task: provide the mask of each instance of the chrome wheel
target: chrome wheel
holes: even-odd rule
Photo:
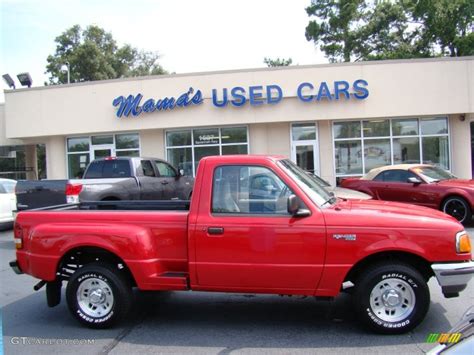
[[[412,312],[415,306],[416,301],[416,297],[412,287],[406,282],[397,278],[389,278],[377,283],[370,294],[370,306],[374,314],[383,321],[390,322],[397,322],[406,319]]]
[[[77,303],[81,311],[88,315],[88,316],[97,318],[106,316],[112,310],[114,303],[114,296],[111,287],[104,281],[98,278],[89,278],[82,282],[76,292],[77,299]]]
[[[467,207],[463,201],[459,199],[455,198],[454,199],[450,199],[444,204],[443,208],[443,212],[456,218],[458,221],[463,222],[466,218],[468,211],[467,212]]]

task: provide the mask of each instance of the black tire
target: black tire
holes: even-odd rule
[[[446,199],[443,203],[441,209],[443,212],[454,217],[461,223],[466,223],[470,221],[472,217],[472,212],[470,207],[468,203],[463,197],[453,196]]]
[[[133,295],[131,287],[125,275],[111,265],[103,263],[91,263],[77,270],[71,277],[68,283],[66,291],[66,296],[69,309],[73,316],[81,323],[91,328],[107,328],[115,324],[126,316],[131,308]],[[82,298],[81,302],[78,298]]]
[[[429,308],[430,300],[429,289],[425,280],[421,274],[411,266],[400,263],[381,263],[373,266],[366,270],[356,282],[353,297],[354,305],[358,318],[372,331],[383,334],[400,334],[410,331],[422,322]]]

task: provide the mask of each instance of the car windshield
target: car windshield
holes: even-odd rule
[[[422,167],[417,167],[413,169],[412,170],[423,177],[429,182],[435,182],[443,180],[454,179],[458,178],[457,177],[447,171],[435,166],[424,166]]]
[[[337,199],[316,179],[314,175],[308,173],[299,167],[291,161],[286,159],[278,162],[283,169],[298,185],[311,199],[316,204],[321,207],[333,204]]]

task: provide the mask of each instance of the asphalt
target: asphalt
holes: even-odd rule
[[[105,330],[93,330],[82,327],[72,318],[64,302],[54,308],[47,308],[44,289],[37,292],[33,291],[33,285],[38,281],[26,275],[15,275],[7,264],[14,258],[14,247],[11,232],[0,232],[0,302],[3,321],[3,341],[6,354],[128,354],[343,354],[421,354],[432,348],[433,344],[426,343],[427,334],[447,331],[454,325],[469,306],[474,305],[474,281],[472,280],[459,298],[445,300],[436,281],[432,278],[429,284],[431,295],[431,307],[424,322],[412,332],[397,336],[384,336],[371,334],[361,327],[355,318],[349,296],[342,295],[333,301],[316,301],[312,298],[286,297],[267,295],[186,292],[136,293],[136,301],[131,317],[119,327]],[[468,228],[471,238],[474,243],[474,228]]]

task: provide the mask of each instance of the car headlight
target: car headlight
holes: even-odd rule
[[[466,231],[461,231],[456,234],[456,252],[459,253],[470,253],[471,251],[471,245],[469,236]]]

